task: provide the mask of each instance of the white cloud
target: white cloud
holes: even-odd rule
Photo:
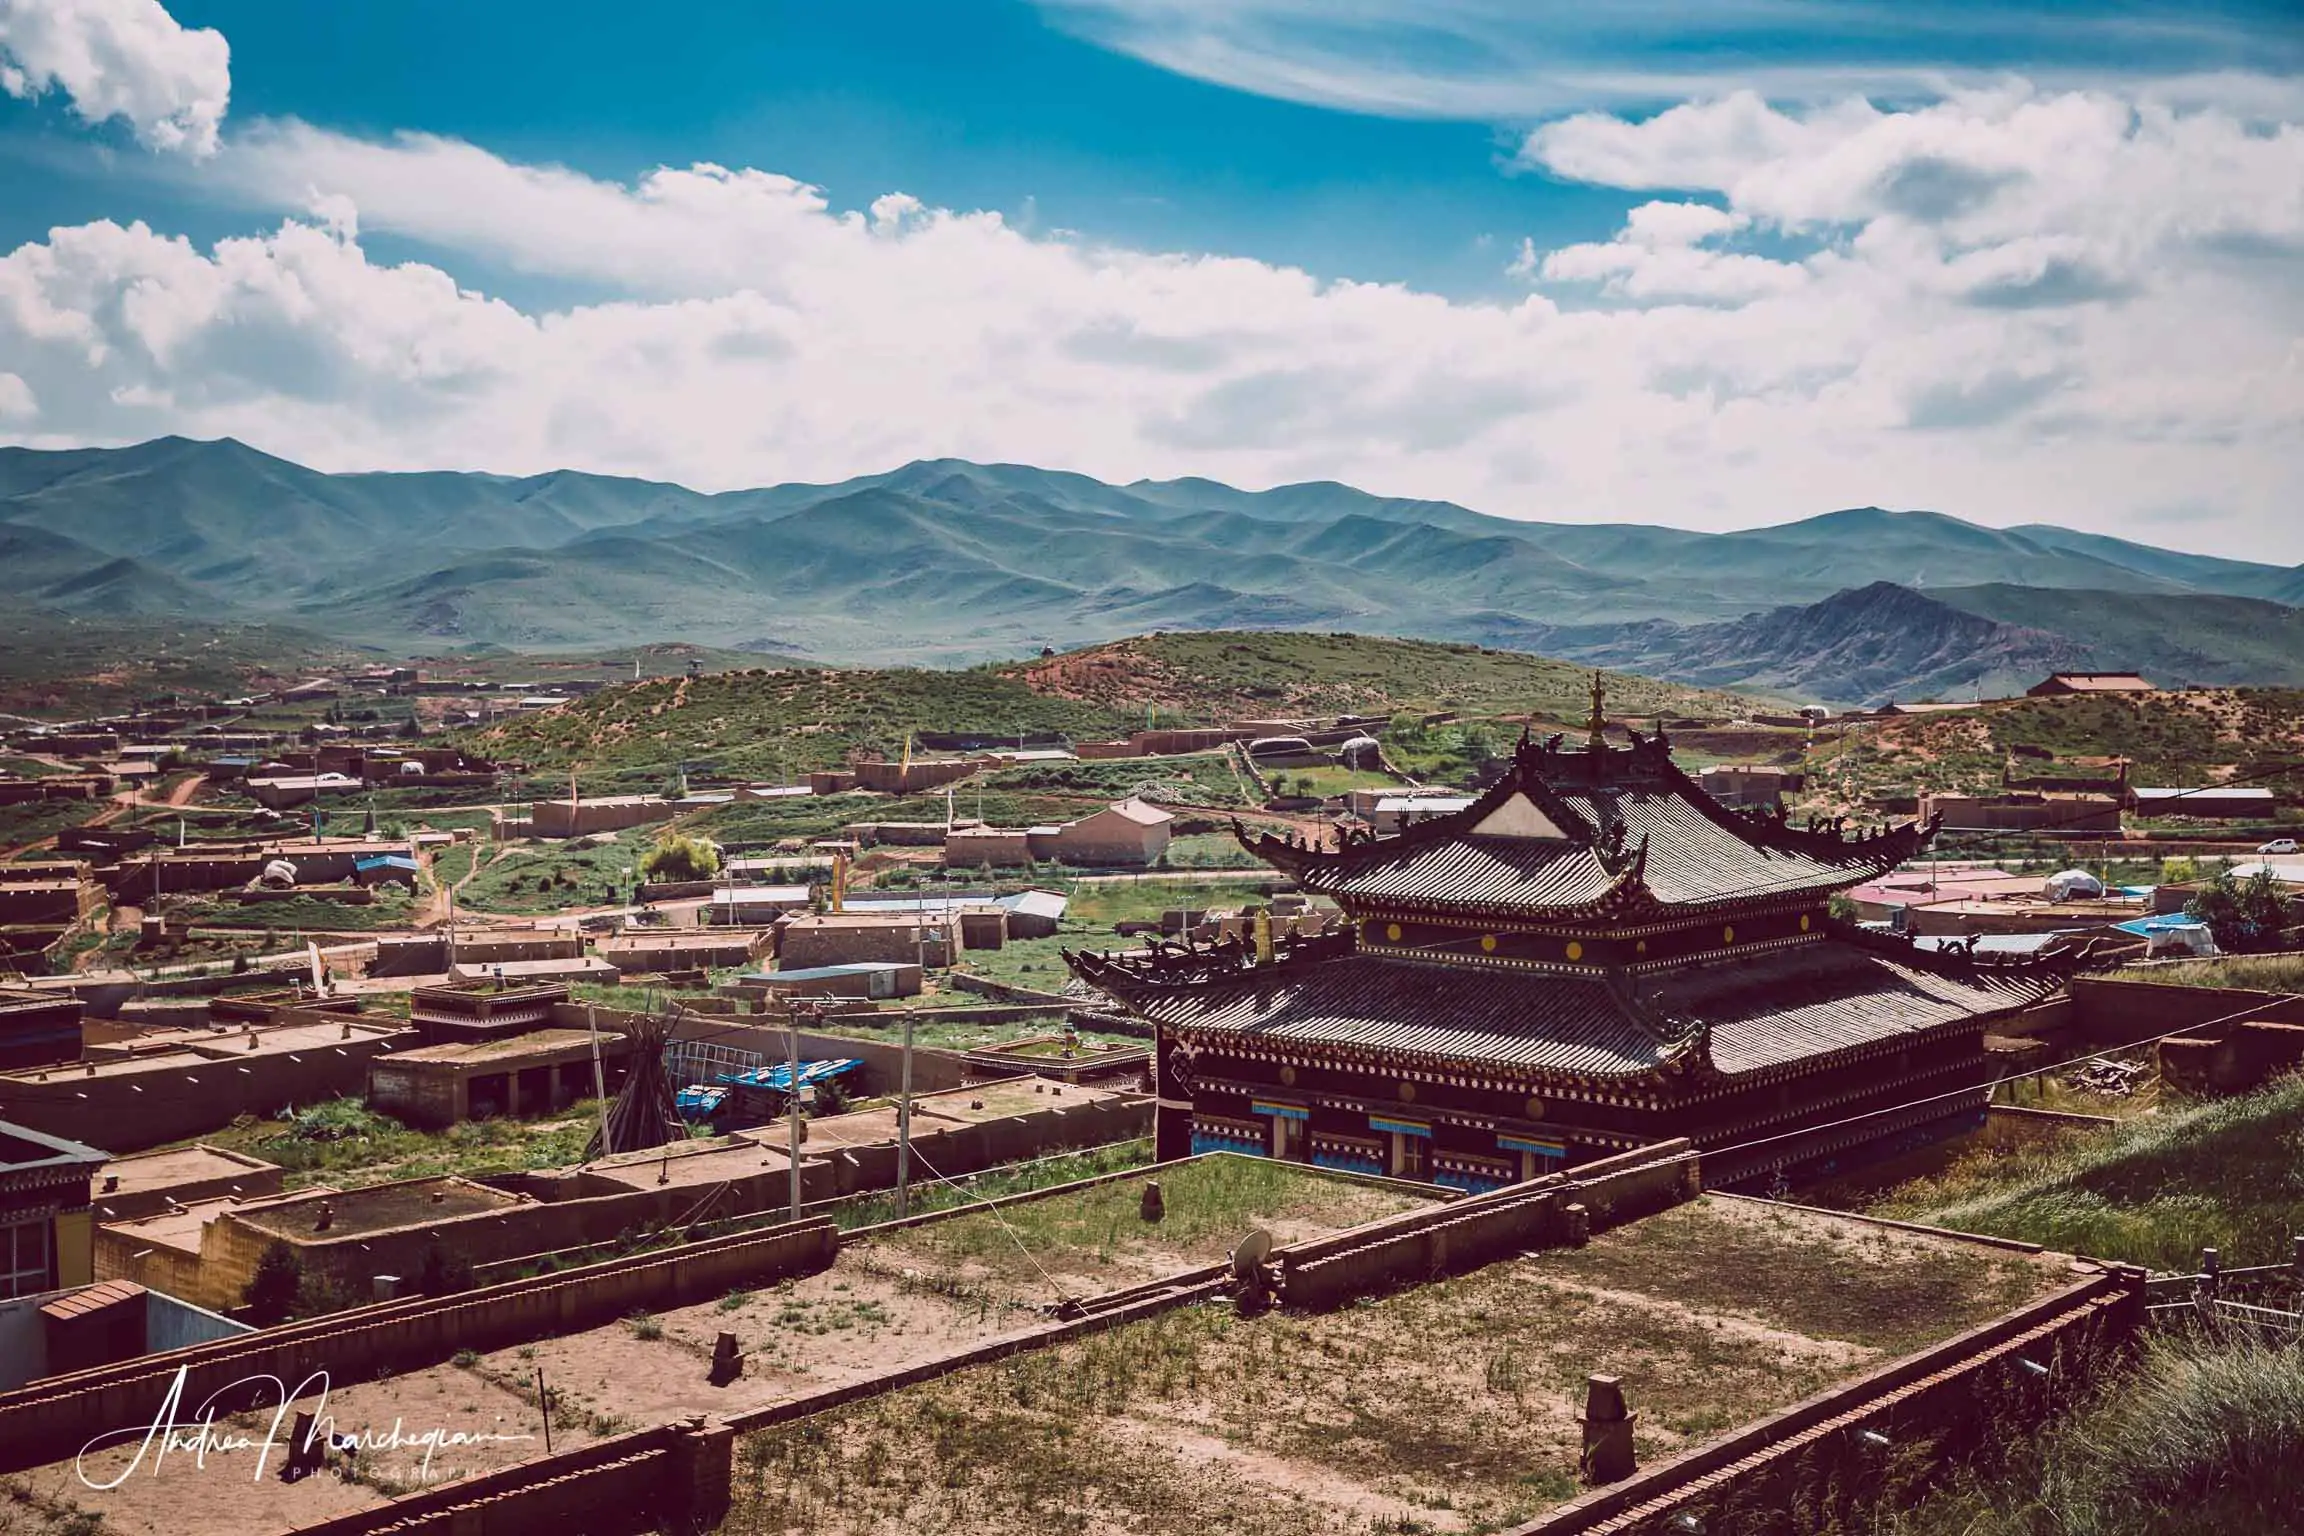
[[[1653,201],[1630,209],[1623,228],[1611,242],[1576,244],[1539,257],[1529,241],[1508,268],[1512,275],[1561,283],[1597,283],[1609,297],[1645,303],[1678,302],[1743,302],[1796,289],[1808,280],[1808,270],[1796,263],[1711,248],[1708,243],[1732,233],[1747,222],[1740,216],[1705,203]]]
[[[155,0],[0,0],[0,88],[21,98],[61,89],[79,117],[92,124],[119,117],[150,147],[204,156],[215,152],[229,94],[229,48],[223,36],[212,29],[185,29]]]
[[[1562,307],[1571,288],[1506,303],[1456,301],[1394,285],[1342,283],[1243,258],[1150,254],[1028,234],[996,215],[932,208],[898,192],[848,211],[790,177],[709,166],[658,169],[625,186],[431,137],[369,143],[290,124],[238,139],[199,174],[288,217],[272,231],[201,249],[136,224],[69,227],[0,258],[0,352],[26,388],[9,436],[54,443],[227,433],[322,467],[588,468],[724,486],[839,477],[938,453],[1076,468],[1114,479],[1200,473],[1251,485],[1326,477],[1518,515],[1728,526],[1872,501],[2139,531],[2169,506],[2224,508],[2208,539],[2236,553],[2304,558],[2291,512],[2304,488],[2304,289],[2284,253],[2304,237],[2298,132],[2250,127],[2211,107],[2180,112],[2011,89],[1902,115],[1854,104],[1794,113],[1733,99],[1648,119],[1573,118],[1530,139],[1529,158],[1549,171],[1694,194],[1643,203],[1617,239],[1522,255],[1529,277],[1601,284],[1605,307]],[[577,281],[614,297],[530,313],[450,276],[469,262]],[[378,263],[359,242],[385,234],[424,242],[441,265]]]

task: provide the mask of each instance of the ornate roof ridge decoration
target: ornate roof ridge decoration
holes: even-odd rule
[[[1560,828],[1569,841],[1597,848],[1606,830],[1568,802],[1535,764],[1541,756],[1562,760],[1574,755],[1559,750],[1564,737],[1556,734],[1536,744],[1525,729],[1515,746],[1512,767],[1461,809],[1411,823],[1389,836],[1368,833],[1347,835],[1344,846],[1336,850],[1320,849],[1301,839],[1275,836],[1260,829],[1252,835],[1236,817],[1233,822],[1235,837],[1247,851],[1294,874],[1324,869],[1340,872],[1467,834],[1517,794],[1523,794]]]
[[[1773,812],[1760,808],[1733,810],[1722,805],[1673,759],[1661,723],[1645,740],[1627,726],[1634,742],[1633,755],[1644,756],[1655,772],[1714,823],[1751,842],[1835,863],[1891,861],[1883,867],[1892,868],[1929,846],[1940,829],[1943,815],[1899,824],[1884,822],[1850,836],[1845,830],[1847,818],[1811,817],[1805,825],[1792,823],[1780,809]]]
[[[1130,989],[1149,987],[1165,989],[1230,979],[1249,973],[1281,978],[1314,964],[1352,953],[1356,947],[1356,932],[1348,927],[1337,932],[1305,938],[1275,939],[1273,960],[1257,963],[1253,944],[1239,937],[1221,938],[1206,944],[1158,938],[1141,955],[1060,951],[1067,967],[1087,982],[1124,999]]]
[[[1941,817],[1848,832],[1846,817],[1792,823],[1780,811],[1735,811],[1721,805],[1675,762],[1662,724],[1648,736],[1626,725],[1629,746],[1614,749],[1595,732],[1591,745],[1570,749],[1559,732],[1538,740],[1524,728],[1506,773],[1461,809],[1411,823],[1392,835],[1344,830],[1341,848],[1321,848],[1304,838],[1249,830],[1235,817],[1233,833],[1245,851],[1311,884],[1338,879],[1430,846],[1468,836],[1517,794],[1524,796],[1560,829],[1566,841],[1589,848],[1611,873],[1619,873],[1630,856],[1622,823],[1606,811],[1605,791],[1635,791],[1678,798],[1715,825],[1752,846],[1790,853],[1860,872],[1884,872],[1925,850],[1940,829]],[[1599,818],[1568,800],[1565,789],[1604,809]]]
[[[1964,944],[1924,948],[1917,944],[1915,935],[1891,933],[1828,917],[1823,925],[1826,936],[1895,958],[1898,962],[1954,979],[1973,980],[1983,973],[2013,980],[2048,979],[2065,980],[2097,963],[2102,944],[2093,938],[2048,947],[2029,955],[1978,950],[1973,936]]]

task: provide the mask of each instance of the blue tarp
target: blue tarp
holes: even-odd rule
[[[386,869],[416,872],[420,867],[415,859],[400,855],[382,855],[355,859],[355,869],[359,872],[367,872],[380,869]]]
[[[716,1075],[714,1082],[721,1084],[766,1088],[778,1092],[789,1091],[791,1084],[790,1063],[781,1063],[770,1067],[763,1067],[740,1073]],[[801,1086],[808,1087],[862,1066],[860,1059],[843,1058],[800,1063],[799,1080]]]
[[[706,1118],[725,1101],[729,1092],[728,1088],[691,1085],[680,1089],[675,1097],[676,1110],[685,1118]]]

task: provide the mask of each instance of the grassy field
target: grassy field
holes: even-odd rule
[[[1147,759],[1097,760],[1031,764],[993,771],[982,779],[987,789],[1027,791],[1117,799],[1145,790],[1154,798],[1217,806],[1247,806],[1256,799],[1229,751]]]
[[[1170,1167],[1160,1174],[1166,1214],[1154,1224],[1141,1217],[1142,1180],[1120,1180],[957,1219],[894,1231],[872,1239],[874,1254],[903,1268],[944,1278],[1000,1302],[1043,1303],[1054,1299],[1051,1286],[1086,1295],[1222,1258],[1251,1227],[1281,1228],[1304,1223],[1325,1231],[1343,1228],[1424,1203],[1417,1196],[1315,1176],[1302,1169],[1261,1159],[1219,1156]],[[1088,1171],[1064,1170],[1071,1158],[1034,1169],[1043,1187],[1062,1182],[1052,1171],[1076,1178],[1132,1166],[1131,1153],[1097,1150],[1078,1165]],[[936,1185],[958,1207],[972,1203],[948,1186]]]
[[[1378,772],[1351,769],[1333,765],[1319,767],[1278,769],[1266,776],[1274,787],[1284,794],[1316,796],[1323,799],[1336,797],[1357,789],[1392,790],[1400,788],[1398,781]]]
[[[2052,772],[2078,758],[2128,758],[2131,783],[2182,787],[2218,782],[2233,774],[2291,797],[2304,790],[2304,769],[2276,770],[2304,759],[2304,689],[2235,688],[2127,696],[2071,696],[1994,702],[1953,713],[1901,717],[1848,730],[1820,730],[1805,764],[1820,798],[1854,801],[1873,794],[1926,791],[1995,792],[2013,752],[2020,773]]]
[[[364,932],[408,926],[415,905],[400,886],[381,887],[376,902],[364,905],[299,895],[285,899],[243,903],[228,901],[193,901],[182,910],[187,921],[196,927],[279,932]]]
[[[317,667],[355,659],[355,650],[285,626],[204,622],[113,614],[83,618],[13,604],[0,626],[0,710],[43,717],[115,711],[140,698],[174,691],[200,696],[224,696],[245,691],[253,678],[292,682]]]
[[[2169,985],[2276,992],[2304,992],[2304,954],[2226,955],[2210,960],[2129,969],[2112,973],[2113,978]]]
[[[1076,883],[1072,889],[1066,917],[1090,926],[1108,928],[1116,922],[1156,920],[1164,910],[1183,908],[1235,907],[1263,900],[1267,890],[1288,887],[1289,882],[1258,864],[1261,878],[1212,875],[1204,880],[1151,879],[1141,880],[1118,879]]]
[[[2050,1248],[2182,1273],[2197,1269],[2201,1248],[2215,1246],[2227,1266],[2275,1263],[2289,1257],[2293,1235],[2304,1231],[2304,1079],[2291,1078],[2242,1097],[2162,1110],[2109,1130],[2010,1151],[1971,1153],[1939,1175],[1907,1184],[1872,1206],[1873,1214],[2040,1243]]]
[[[367,1108],[358,1097],[322,1102],[274,1119],[244,1117],[225,1128],[193,1140],[255,1156],[282,1166],[290,1189],[318,1183],[349,1187],[446,1174],[472,1175],[562,1166],[578,1161],[597,1122],[597,1101],[574,1103],[560,1117],[534,1120],[491,1119],[465,1122],[443,1131],[420,1131]]]
[[[59,775],[67,771],[47,762],[32,758],[0,753],[0,776],[19,778],[39,778]]]
[[[1581,721],[1588,711],[1589,669],[1536,655],[1474,646],[1346,634],[1275,631],[1162,632],[1010,669],[1038,685],[1131,712],[1140,721],[1147,704],[1162,712],[1162,724],[1357,713],[1385,718],[1402,711],[1454,710]],[[1615,673],[1607,674],[1609,710],[1616,717],[1645,718],[1656,714],[1730,716],[1751,710],[1751,697]]]
[[[985,668],[947,672],[905,669],[838,671],[806,668],[738,672],[615,686],[558,709],[516,718],[470,736],[472,748],[491,758],[556,769],[578,760],[594,771],[621,769],[657,772],[681,762],[725,774],[786,780],[807,770],[840,766],[854,750],[896,758],[910,732],[928,730],[1033,734],[1052,730],[1092,738],[1126,730],[1129,717],[1101,707],[1039,695],[1015,678]]]
[[[46,839],[67,828],[83,824],[103,808],[103,803],[71,800],[52,800],[0,806],[0,849],[17,849]]]
[[[636,868],[640,857],[657,839],[659,827],[631,828],[606,842],[580,839],[473,846],[471,857],[482,861],[478,872],[465,879],[468,861],[449,854],[435,860],[435,880],[459,880],[456,900],[458,911],[530,915],[556,913],[569,906],[607,904],[617,899],[625,870]]]

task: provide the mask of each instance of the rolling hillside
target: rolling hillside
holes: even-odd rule
[[[1567,662],[1465,646],[1347,635],[1220,632],[1145,636],[1041,661],[961,670],[767,668],[614,686],[551,711],[514,718],[473,736],[476,751],[543,770],[580,763],[593,775],[659,775],[682,763],[732,776],[779,778],[839,765],[857,750],[894,757],[912,732],[1059,733],[1079,740],[1119,737],[1146,724],[1213,724],[1232,719],[1453,709],[1472,714],[1582,719],[1587,707],[1589,672]],[[1610,675],[1609,712],[1619,718],[1740,713],[1752,700],[1628,675]]]
[[[490,645],[530,650],[580,650],[664,640],[802,655],[828,663],[963,665],[1154,631],[1284,629],[1394,634],[1598,660],[1710,685],[1755,686],[1839,703],[1996,687],[2052,664],[2139,668],[2206,682],[2304,682],[2298,617],[2279,601],[2304,599],[2304,572],[2180,553],[2051,527],[1986,529],[1940,513],[1850,509],[1740,533],[1509,521],[1443,502],[1384,498],[1325,481],[1251,492],[1199,479],[1112,485],[1076,473],[938,459],[840,483],[700,493],[676,486],[564,472],[523,478],[453,473],[323,475],[237,444],[164,439],[119,450],[0,450],[0,551],[24,598],[69,613],[281,622],[395,652]]]

